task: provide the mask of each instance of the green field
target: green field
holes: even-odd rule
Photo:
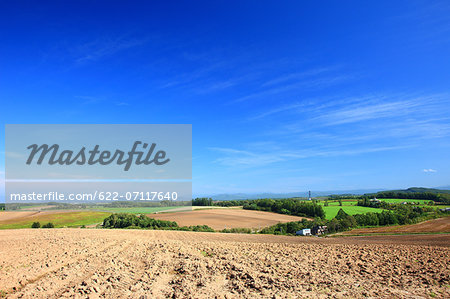
[[[450,205],[440,205],[436,204],[432,205],[429,205],[429,200],[408,199],[385,199],[383,198],[379,200],[382,201],[384,201],[390,203],[401,203],[406,202],[411,203],[415,203],[419,202],[419,205],[417,206],[424,206],[441,209],[450,207]]]
[[[24,219],[14,219],[0,223],[0,229],[31,228],[32,222],[40,222],[42,225],[51,222],[57,227],[79,227],[83,225],[91,225],[103,222],[103,219],[112,214],[107,212],[106,212],[85,211],[81,212],[65,212],[61,213],[45,214],[40,216],[32,217]]]
[[[432,206],[429,207],[431,207],[439,209],[450,208],[450,205],[436,205]]]
[[[342,206],[339,206],[339,201],[328,201],[328,206],[324,206],[325,201],[319,201],[318,203],[323,206],[324,210],[326,214],[326,219],[331,219],[335,217],[341,207],[348,215],[363,214],[369,212],[373,212],[378,213],[383,211],[383,209],[373,208],[367,207],[357,206],[357,199],[343,199],[342,202]],[[419,202],[420,204],[417,206],[425,206],[440,209],[446,208],[450,206],[446,205],[428,205],[429,200],[408,199],[384,199],[384,198],[379,201],[384,201],[390,203],[394,203],[411,202],[415,203]]]
[[[330,220],[334,218],[337,214],[340,208],[342,208],[348,215],[363,214],[368,212],[372,212],[379,213],[383,211],[382,209],[381,209],[366,207],[351,205],[345,205],[341,206],[337,205],[330,205],[328,206],[324,206],[323,208],[326,214],[326,219]]]
[[[67,212],[55,210],[52,213],[48,212],[44,212],[40,215],[27,218],[12,219],[9,221],[4,221],[0,222],[0,229],[26,228],[30,228],[32,223],[38,221],[42,225],[51,221],[57,227],[79,227],[83,225],[87,226],[96,224],[101,222],[112,213],[148,214],[169,211],[176,209],[182,208],[181,206],[163,207],[120,207],[98,206],[92,206],[82,210]],[[380,213],[384,209],[357,206],[357,199],[343,199],[341,207],[338,201],[329,200],[327,207],[324,200],[318,201],[318,204],[323,206],[326,215],[326,219],[330,220],[333,219],[341,208],[349,215],[362,214],[370,212]],[[413,202],[420,202],[420,206],[428,206],[436,209],[450,207],[442,205],[427,205],[429,201],[424,200],[402,199],[382,199],[380,200],[392,203]],[[207,210],[215,207],[203,207]],[[31,208],[36,206],[29,206]]]
[[[342,200],[342,206],[339,205],[339,202],[335,201],[328,201],[328,206],[324,206],[325,201],[319,201],[319,204],[322,205],[324,210],[326,214],[326,219],[330,220],[333,219],[341,208],[349,215],[362,214],[369,212],[373,212],[378,213],[384,210],[380,209],[367,207],[357,206],[357,200]]]
[[[378,200],[383,201],[390,203],[396,203],[411,202],[415,203],[419,202],[422,205],[429,205],[427,204],[431,201],[427,200],[411,199],[397,199],[385,198],[381,198]]]
[[[180,206],[166,207],[123,207],[93,206],[85,209],[67,212],[63,210],[43,210],[40,214],[29,217],[21,216],[17,218],[6,220],[0,222],[0,229],[31,228],[32,222],[40,222],[41,225],[51,222],[56,228],[67,227],[79,227],[83,225],[87,226],[102,223],[104,219],[113,213],[149,214],[159,212],[169,211],[174,209],[181,208]],[[37,206],[24,206],[27,208],[34,208]],[[17,214],[22,212],[16,211]]]

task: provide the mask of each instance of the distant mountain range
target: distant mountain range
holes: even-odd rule
[[[450,190],[450,185],[446,186],[442,186],[436,187],[436,189],[445,190]]]
[[[412,187],[407,189],[391,190],[387,190],[387,192],[406,193],[422,193],[426,192],[431,193],[443,193],[450,194],[450,190],[441,188],[432,188],[416,187]]]
[[[442,186],[435,188],[413,187],[407,189],[395,190],[389,190],[381,188],[379,189],[366,189],[344,190],[320,191],[311,191],[311,196],[315,197],[333,195],[359,195],[375,193],[382,191],[407,192],[420,192],[443,193],[450,193],[450,186]],[[299,197],[308,198],[308,192],[291,192],[289,193],[242,193],[220,194],[205,196],[197,196],[200,197],[209,197],[215,200],[223,201],[224,200],[256,199],[261,198],[286,198]]]
[[[308,197],[308,192],[301,192],[279,193],[272,193],[269,192],[265,193],[240,193],[224,194],[220,194],[205,196],[198,196],[201,197],[210,197],[216,200],[232,200],[247,199],[270,198],[277,198]],[[320,191],[311,191],[311,196],[314,197],[342,194],[361,195],[367,193],[373,193],[385,190],[383,189],[360,189],[358,190]]]
[[[407,189],[397,190],[389,190],[381,188],[379,189],[365,189],[345,190],[323,191],[311,191],[311,196],[315,197],[333,195],[358,195],[369,194],[378,192],[382,191],[405,192],[421,192],[444,193],[450,193],[450,185],[446,186],[441,186],[434,188],[412,187]],[[292,192],[288,193],[240,193],[220,194],[212,195],[192,196],[195,197],[206,197],[221,201],[226,200],[252,199],[265,198],[291,198],[295,197],[306,198],[308,197],[308,192]],[[5,203],[4,194],[0,194],[0,203]]]

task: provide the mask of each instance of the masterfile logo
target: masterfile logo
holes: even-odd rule
[[[163,165],[169,162],[170,158],[166,158],[166,152],[163,150],[159,150],[154,154],[156,146],[156,143],[149,144],[141,141],[135,141],[131,150],[132,151],[125,152],[118,149],[113,152],[107,150],[101,151],[99,150],[100,146],[96,144],[92,150],[86,150],[86,147],[82,147],[76,154],[71,150],[67,150],[59,151],[60,147],[57,143],[50,146],[46,144],[41,145],[33,144],[26,148],[31,150],[31,151],[26,164],[30,165],[37,154],[39,154],[36,160],[36,164],[41,165],[46,158],[49,165],[59,164],[60,165],[70,165],[72,164],[83,165],[87,164],[92,165],[98,164],[103,165],[107,165],[115,162],[119,165],[124,165],[124,171],[128,171],[133,163],[133,162],[137,165],[143,164],[148,165],[152,164],[159,165]],[[138,150],[139,145],[147,152]],[[137,160],[133,160],[135,156]]]
[[[192,130],[191,125],[169,125],[147,124],[145,125],[6,125],[6,179],[13,180],[42,179],[88,179],[192,179]]]
[[[5,187],[7,204],[28,201],[32,202],[49,201],[78,202],[135,201],[182,201],[190,204],[192,197],[192,138],[191,125],[149,125],[6,125],[6,182]]]

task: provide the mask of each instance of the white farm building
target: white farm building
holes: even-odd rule
[[[310,236],[311,234],[311,229],[303,229],[298,231],[297,230],[296,235],[306,236]]]

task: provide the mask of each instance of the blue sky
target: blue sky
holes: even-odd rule
[[[337,190],[371,188],[403,188],[413,186],[450,186],[450,4],[446,1],[331,1],[322,4],[311,1],[206,1],[161,3],[98,1],[20,3],[13,1],[0,3],[0,94],[2,123],[187,123],[193,125],[193,190],[195,195],[242,192],[287,192],[313,190]],[[4,128],[0,134],[0,152],[4,153]],[[0,163],[0,175],[4,175],[4,159]]]

